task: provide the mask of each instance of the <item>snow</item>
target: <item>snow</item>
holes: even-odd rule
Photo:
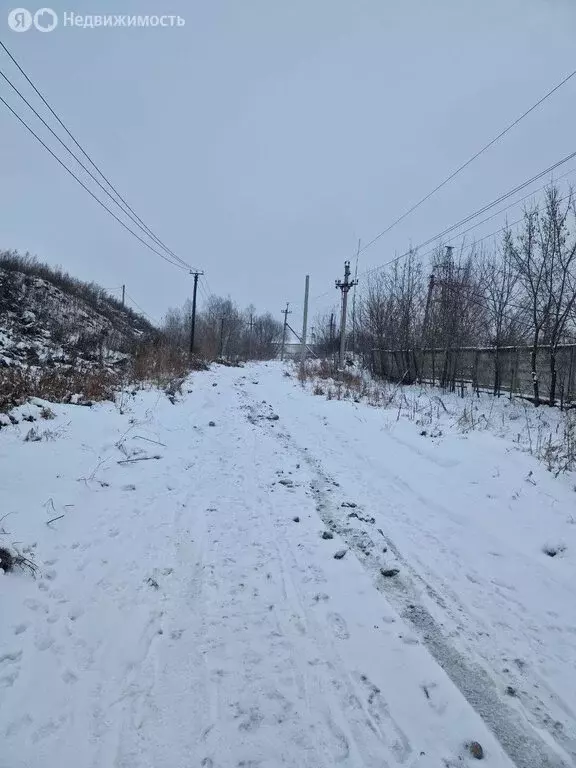
[[[2,315],[0,322],[0,366],[11,368],[25,368],[49,362],[54,365],[78,364],[79,361],[90,364],[98,357],[94,342],[90,353],[85,345],[77,346],[83,336],[93,340],[106,338],[103,353],[107,363],[111,365],[126,358],[126,354],[118,352],[115,348],[119,345],[131,344],[134,340],[143,336],[142,323],[146,324],[145,320],[134,315],[128,315],[118,307],[109,304],[104,296],[99,307],[38,276],[21,272],[6,271],[0,263],[0,286],[3,290]]]
[[[19,408],[13,414],[37,419],[0,429],[2,543],[32,552],[38,567],[37,579],[21,571],[0,576],[0,733],[3,765],[36,768],[57,765],[93,768],[330,766],[444,768],[476,764],[465,745],[479,741],[491,768],[573,766],[576,701],[576,620],[573,597],[576,527],[570,522],[575,496],[569,484],[506,440],[487,431],[464,434],[446,426],[442,438],[424,438],[417,424],[397,418],[394,411],[313,396],[274,363],[193,374],[175,405],[157,389],[125,394],[114,403],[88,407],[49,404],[57,418],[40,420],[41,400]],[[23,440],[32,425],[44,438],[36,443]],[[551,558],[542,549],[560,544],[566,548]],[[396,568],[399,574],[387,577],[380,572]]]

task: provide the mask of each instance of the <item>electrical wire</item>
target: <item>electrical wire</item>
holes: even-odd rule
[[[134,298],[127,293],[126,292],[126,297],[133,303],[140,312],[152,322],[156,325],[158,325],[158,323],[156,319],[152,317],[136,302]]]
[[[366,277],[391,265],[405,258],[411,253],[427,246],[435,241],[440,240],[450,233],[481,215],[513,195],[555,170],[562,165],[576,157],[576,150],[550,166],[479,209],[456,223],[448,227],[441,232],[384,263],[361,272],[359,278]],[[448,242],[455,240],[484,223],[518,204],[547,186],[534,190],[524,197],[511,204],[497,213],[473,225],[463,232],[452,237]],[[478,243],[503,231],[509,226],[511,227],[522,221],[521,217],[516,221],[476,241]],[[330,289],[312,298],[311,301],[315,301],[329,294]],[[576,170],[572,169],[559,178],[563,178]],[[433,248],[422,256],[426,256],[434,252]],[[360,253],[365,249],[360,249]]]
[[[524,189],[531,184],[555,170],[557,168],[576,157],[576,150],[526,181],[469,215],[463,219],[447,228],[440,233],[420,244],[417,248],[425,247],[435,240],[440,240],[446,235],[494,207],[509,197]],[[410,251],[382,265],[372,268],[361,273],[361,277],[372,273],[389,264],[406,256]]]
[[[11,106],[1,95],[0,101],[20,122],[49,153],[83,188],[99,205],[103,208],[126,230],[150,250],[172,265],[186,270],[188,268],[177,262],[173,261],[164,254],[153,247],[135,232],[124,222],[101,200],[96,195],[93,191],[89,189],[86,185],[58,156]]]
[[[194,270],[196,268],[189,265],[169,248],[165,244],[141,219],[100,169],[55,111],[41,92],[2,41],[0,41],[0,46],[5,52],[34,91],[65,132],[104,181],[118,198],[118,201],[111,195],[53,130],[19,91],[4,74],[0,72],[4,78],[26,103],[29,107],[66,149],[116,204],[159,246],[184,267]]]
[[[112,201],[116,205],[142,230],[145,234],[159,244],[158,238],[150,234],[145,226],[139,223],[138,219],[132,214],[124,209],[113,196],[76,154],[72,151],[30,103],[14,84],[10,80],[2,70],[0,70],[0,75],[25,103],[34,114],[50,132],[67,152],[69,153],[98,186]],[[168,249],[166,250],[179,262],[185,267],[192,268]]]
[[[365,251],[429,199],[453,179],[479,157],[495,144],[524,119],[541,105],[545,101],[576,75],[576,70],[574,70],[551,89],[542,97],[528,109],[512,122],[502,131],[485,145],[464,163],[451,173],[439,184],[377,235],[362,248],[361,252]]]

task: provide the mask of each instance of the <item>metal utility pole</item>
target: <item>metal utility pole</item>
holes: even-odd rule
[[[303,323],[301,346],[301,361],[300,359],[301,370],[305,369],[304,368],[306,357],[306,340],[307,328],[308,312],[309,290],[309,275],[306,275],[305,280],[305,293],[304,300]]]
[[[124,308],[125,304],[125,284],[123,284],[122,287],[122,305]]]
[[[196,272],[190,272],[194,277],[193,300],[192,313],[191,323],[190,342],[190,354],[194,353],[195,330],[196,312],[197,290],[198,280],[199,276],[205,274],[202,272]]]
[[[289,302],[287,302],[286,307],[287,308],[281,311],[284,315],[283,334],[282,340],[281,355],[281,360],[284,361],[286,336],[288,320],[288,315],[292,313],[289,310]]]
[[[428,327],[430,316],[431,303],[435,285],[435,276],[432,272],[430,276],[424,318],[423,323],[421,345],[425,348],[428,338]]]
[[[344,269],[344,281],[338,280],[335,281],[335,287],[341,290],[342,296],[340,332],[339,367],[342,370],[344,363],[346,336],[347,299],[349,290],[358,283],[358,279],[350,280],[350,262],[345,260]]]

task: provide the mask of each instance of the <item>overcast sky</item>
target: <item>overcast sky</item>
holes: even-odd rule
[[[50,33],[10,31],[5,20],[11,3],[2,10],[0,36],[73,132],[140,216],[182,258],[205,270],[211,291],[278,315],[286,301],[302,303],[304,274],[311,273],[311,296],[329,292],[312,306],[312,314],[338,300],[333,280],[341,276],[344,258],[352,258],[358,237],[367,242],[576,66],[576,1],[572,0],[298,0],[76,0],[50,0],[56,13],[176,13],[187,20],[183,28],[80,29],[59,27]],[[0,247],[27,251],[80,277],[112,289],[125,282],[129,294],[156,319],[170,306],[180,305],[191,293],[192,279],[148,251],[111,219],[57,164],[0,103]],[[383,262],[432,235],[575,149],[576,78],[431,200],[361,256],[360,271]],[[0,52],[1,70],[17,78],[6,56]],[[16,106],[17,101],[2,81],[0,94]],[[479,235],[498,228],[494,220]],[[292,322],[301,324],[297,305]]]

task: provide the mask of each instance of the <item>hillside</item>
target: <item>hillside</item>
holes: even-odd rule
[[[135,344],[153,335],[156,331],[148,321],[107,294],[98,286],[81,282],[57,269],[53,269],[27,256],[6,252],[0,254],[0,367],[20,367],[29,366],[50,367],[80,363],[114,365],[133,349]]]

